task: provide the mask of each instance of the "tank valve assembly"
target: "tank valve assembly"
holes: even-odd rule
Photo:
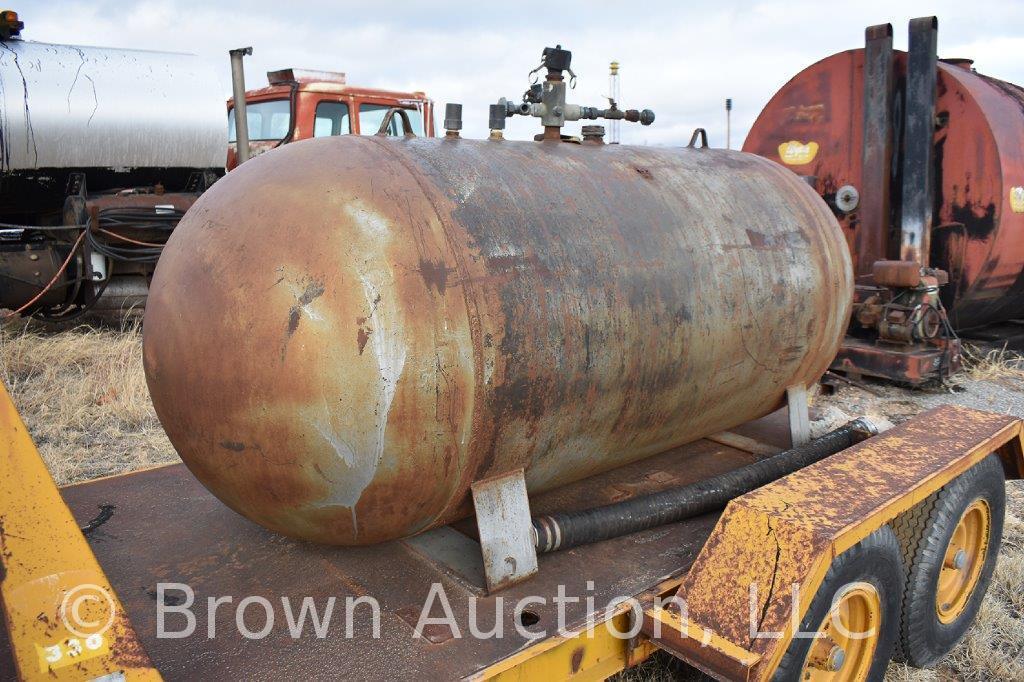
[[[621,110],[615,98],[609,98],[609,107],[604,109],[567,103],[565,73],[569,75],[568,88],[575,88],[576,75],[570,68],[572,53],[559,45],[544,48],[540,65],[531,71],[529,75],[534,81],[523,95],[521,104],[501,98],[496,106],[504,109],[505,117],[519,115],[540,118],[545,130],[542,139],[561,140],[560,131],[567,121],[605,119],[638,122],[645,126],[654,123],[655,115],[651,110]],[[501,110],[491,106],[491,130],[501,130],[504,126],[496,127],[495,112]],[[537,81],[537,73],[546,68],[546,76],[543,83]]]
[[[457,103],[447,103],[445,109],[445,114],[444,127],[446,132],[445,136],[449,138],[458,138],[460,135],[459,131],[462,129],[462,105]]]
[[[494,104],[489,106],[489,119],[490,139],[503,139],[503,131],[505,127],[506,109],[505,104]]]

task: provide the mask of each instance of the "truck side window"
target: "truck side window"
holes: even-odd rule
[[[351,129],[348,106],[345,102],[321,101],[316,105],[313,137],[335,136],[350,133]]]
[[[377,104],[360,104],[359,110],[360,120],[360,130],[362,135],[371,135],[376,134],[387,112],[393,106]],[[407,109],[413,133],[419,136],[423,135],[423,113],[414,109]],[[388,135],[401,135],[405,133],[401,117],[396,114],[391,120],[388,131]]]
[[[288,134],[291,124],[290,103],[287,99],[248,103],[246,117],[248,125],[249,139],[253,141],[282,139]],[[236,142],[236,133],[235,112],[233,107],[229,111],[229,142]]]

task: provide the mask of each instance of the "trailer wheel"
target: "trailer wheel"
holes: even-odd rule
[[[1005,506],[1005,475],[998,455],[991,455],[897,518],[892,524],[901,545],[906,571],[906,579],[897,657],[916,667],[926,667],[935,663],[955,647],[974,621],[992,577],[1002,536]]]
[[[834,559],[800,626],[802,637],[794,638],[773,677],[775,681],[881,680],[891,657],[899,631],[899,617],[903,586],[903,572],[899,544],[891,528],[884,526]]]

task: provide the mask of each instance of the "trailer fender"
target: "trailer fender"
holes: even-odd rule
[[[1008,478],[1019,478],[1024,470],[1019,418],[945,404],[925,412],[884,433],[731,501],[678,590],[676,614],[656,607],[646,610],[643,629],[655,644],[718,678],[746,680],[769,680],[794,636],[793,625],[803,618],[834,558],[995,451],[1001,456]]]

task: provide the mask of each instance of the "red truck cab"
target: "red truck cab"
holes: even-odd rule
[[[434,137],[433,102],[422,92],[402,92],[347,85],[344,73],[295,69],[267,72],[269,86],[245,92],[251,155],[255,156],[283,144],[308,138],[347,134],[371,135],[377,133],[388,110],[397,107],[408,110],[412,132],[420,136]],[[229,143],[226,167],[230,170],[237,166],[234,98],[228,100]],[[393,116],[387,134],[400,135],[406,133],[401,116]]]

